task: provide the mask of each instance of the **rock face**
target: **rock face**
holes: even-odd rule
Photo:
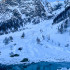
[[[41,0],[3,0],[5,1],[1,1],[0,4],[0,34],[2,34],[7,31],[8,33],[9,28],[11,31],[14,27],[14,31],[16,28],[18,30],[18,26],[19,28],[24,25],[23,24],[23,23],[30,22],[32,18],[33,20],[34,17],[38,17],[37,16],[41,18],[41,17],[45,17],[46,16],[44,8],[40,1]],[[10,27],[12,24],[12,28]],[[25,15],[25,17],[22,16]],[[17,27],[15,26],[16,24],[17,26]]]
[[[1,7],[0,13],[3,9],[5,12],[7,12],[5,11],[6,9],[10,9],[11,10],[9,7],[9,5],[10,7],[15,8],[15,7],[18,7],[18,8],[22,14],[30,15],[31,16],[32,15],[32,16],[39,16],[42,17],[42,16],[45,15],[45,11],[43,5],[41,4],[40,0],[6,0],[0,4],[0,7]],[[42,15],[42,14],[44,14]],[[17,8],[16,9],[17,9]]]
[[[70,6],[68,7],[63,11],[59,14],[58,13],[58,17],[57,15],[53,21],[54,25],[56,23],[62,22],[61,21],[66,19],[66,18],[70,17]]]
[[[66,8],[65,7],[64,11],[63,11],[54,18],[53,23],[53,24],[57,24],[61,22],[61,23],[58,27],[58,31],[61,35],[62,34],[66,32],[69,32],[69,29],[68,29],[70,26],[70,6]],[[68,45],[67,43],[66,48]]]

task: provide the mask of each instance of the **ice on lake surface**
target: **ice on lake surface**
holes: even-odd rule
[[[40,62],[36,63],[26,64],[22,64],[10,65],[0,65],[0,70],[70,70],[70,62]]]

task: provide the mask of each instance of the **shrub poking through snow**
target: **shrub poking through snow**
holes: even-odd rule
[[[60,29],[58,26],[58,32],[62,34],[64,31],[63,24],[61,24]]]
[[[13,37],[11,36],[7,38],[6,36],[5,39],[4,38],[3,43],[5,43],[5,45],[7,45],[11,42],[13,42]]]
[[[16,44],[17,43],[12,44],[15,46]]]
[[[28,58],[24,58],[24,59],[19,62],[28,62],[29,61]]]
[[[13,39],[12,35],[11,37],[10,35],[9,40],[12,41]]]
[[[0,50],[0,54],[1,56],[1,52]]]
[[[58,43],[58,47],[59,46],[62,44]]]
[[[26,37],[25,36],[24,32],[21,37],[22,38]]]
[[[43,31],[41,28],[40,30],[41,34]]]
[[[18,50],[20,51],[24,48],[21,47],[19,47]]]
[[[65,47],[69,47],[69,44],[66,44]]]
[[[42,35],[43,40],[46,38],[44,37],[46,36]]]
[[[39,38],[38,39],[38,36],[36,40],[39,45],[40,43],[41,42]]]
[[[9,44],[9,39],[6,37],[3,41],[3,42],[5,45]]]
[[[11,53],[10,56],[11,57],[18,57],[20,55],[18,54]]]

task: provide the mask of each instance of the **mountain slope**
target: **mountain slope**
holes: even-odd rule
[[[33,22],[31,21],[36,17],[40,17],[38,18],[46,17],[45,11],[43,6],[40,1],[41,0],[28,0],[30,1],[26,0],[28,1],[20,0],[20,2],[16,0],[15,1],[11,0],[12,1],[7,0],[4,2],[0,3],[0,15],[1,13],[0,18],[0,35],[7,34],[10,32],[15,32],[19,30],[21,27],[21,30],[23,26],[28,23]],[[36,20],[33,21],[34,23],[35,21]]]
[[[19,62],[24,58],[28,58],[30,62],[46,61],[61,61],[59,62],[65,61],[69,61],[70,59],[69,54],[70,56],[69,46],[67,47],[64,46],[70,42],[69,36],[70,38],[70,35],[67,33],[62,35],[62,34],[57,33],[57,30],[56,29],[58,25],[56,25],[52,26],[52,20],[48,20],[46,21],[43,22],[43,21],[39,24],[36,25],[30,24],[26,26],[24,31],[17,32],[15,33],[11,33],[7,35],[4,35],[0,36],[0,42],[1,46],[0,48],[1,52],[0,63],[7,64],[14,64],[21,63],[23,62]],[[6,46],[4,42],[3,44],[3,40],[5,39],[5,37],[9,38],[11,36],[13,37],[13,41],[12,42],[8,42],[8,43]],[[13,51],[13,54],[19,54],[19,56],[17,57],[10,57],[11,54],[9,53],[12,53]],[[24,38],[22,37],[21,37],[23,33],[25,34]],[[22,47],[22,50],[21,51],[17,49]]]
[[[65,8],[63,7],[60,9],[58,9],[52,12],[54,13],[50,15],[55,15],[53,16],[52,17],[48,19],[48,18],[44,20],[41,16],[41,19],[38,15],[38,17],[34,17],[35,20],[36,18],[37,23],[39,18],[40,22],[35,24],[36,23],[30,22],[23,27],[20,27],[19,30],[15,31],[17,32],[12,32],[8,34],[0,35],[0,63],[5,64],[18,64],[23,63],[25,62],[20,62],[25,58],[26,58],[30,61],[26,63],[29,63],[34,62],[45,61],[52,62],[50,61],[57,62],[65,62],[63,61],[69,62],[70,60],[70,49],[69,51],[70,47],[70,28],[69,23],[70,19],[68,16],[63,22],[63,20],[60,22],[56,24],[54,22],[54,25],[52,24],[55,17],[56,18],[55,16],[59,14],[57,12],[57,11],[61,11]],[[64,28],[64,26],[66,23],[67,28]],[[59,30],[61,29],[63,31],[62,34]],[[18,14],[18,19],[20,16],[20,14],[16,13]],[[16,11],[15,9],[14,13]],[[57,14],[55,14],[56,12]]]

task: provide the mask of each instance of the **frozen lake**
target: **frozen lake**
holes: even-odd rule
[[[20,64],[16,65],[18,64],[14,65],[0,65],[0,70],[70,70],[70,62],[40,62],[36,63],[32,63],[27,65],[28,64]]]

